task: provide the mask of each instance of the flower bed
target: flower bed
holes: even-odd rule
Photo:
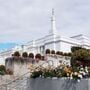
[[[61,65],[57,67],[56,68],[51,66],[47,67],[43,67],[39,66],[38,68],[31,69],[32,72],[30,77],[32,77],[27,81],[28,83],[28,89],[26,90],[90,90],[90,85],[89,87],[90,83],[89,74],[86,66],[84,69],[82,66],[78,67],[71,67],[63,65]]]
[[[45,78],[53,78],[54,77],[59,78],[66,77],[70,79],[77,80],[79,80],[83,78],[88,78],[89,76],[89,74],[86,66],[84,69],[81,65],[81,67],[73,67],[73,68],[68,66],[62,65],[61,65],[57,67],[48,66],[50,67],[43,67],[39,66],[38,68],[35,68],[31,70],[32,72],[30,77],[32,78],[36,78],[40,77]]]

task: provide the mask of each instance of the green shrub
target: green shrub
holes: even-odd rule
[[[58,51],[57,50],[56,55],[60,55],[60,51]]]
[[[0,71],[6,71],[6,69],[4,65],[0,65]]]
[[[63,52],[59,52],[61,53],[59,54],[63,56],[65,54]]]
[[[37,53],[39,54],[36,54],[35,58],[37,59],[41,59],[41,54]]]
[[[36,72],[32,72],[31,77],[32,78],[36,78],[41,76],[42,75],[42,71],[34,71]]]
[[[0,75],[4,75],[6,71],[6,69],[4,65],[0,65]]]
[[[33,53],[29,53],[29,58],[33,58],[32,59],[34,58],[34,54]]]
[[[62,55],[67,56],[68,56],[68,53],[65,53]]]
[[[21,54],[17,51],[15,52],[14,52],[13,56],[15,56],[19,57],[20,55]]]
[[[27,52],[23,52],[22,55],[22,57],[26,57],[24,58],[28,57],[28,53]]]
[[[84,66],[89,64],[90,60],[90,50],[86,49],[81,49],[74,51],[72,54],[71,61],[71,65],[74,66],[76,65],[77,66],[80,64],[84,65]],[[84,62],[89,61],[86,63]],[[79,63],[78,64],[78,62],[79,62]]]
[[[46,49],[46,54],[50,54],[50,52],[51,54],[50,49]]]
[[[55,54],[55,50],[51,50],[51,54]]]
[[[73,46],[72,48],[71,46],[71,51],[74,52],[80,49],[84,49],[81,47],[77,47]]]

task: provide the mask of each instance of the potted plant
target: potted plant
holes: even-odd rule
[[[27,52],[23,52],[22,55],[23,58],[27,58],[28,57],[28,53]]]
[[[40,55],[39,53],[35,55],[36,62],[40,62],[38,61],[41,60],[41,53]]]
[[[46,54],[50,54],[50,52],[51,54],[50,49],[46,49]]]
[[[34,54],[33,53],[29,53],[29,58],[35,59],[34,58]]]
[[[55,54],[55,50],[51,50],[51,54]]]

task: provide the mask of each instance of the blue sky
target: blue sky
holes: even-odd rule
[[[14,45],[11,43],[19,43],[31,41],[32,39],[36,39],[40,37],[42,37],[47,34],[51,29],[51,11],[53,7],[55,9],[56,25],[57,30],[60,34],[61,35],[69,37],[79,34],[83,34],[89,37],[90,37],[90,0],[0,0],[0,50],[4,48],[12,47]]]
[[[3,51],[7,49],[13,48],[16,44],[15,43],[11,43],[7,42],[9,43],[0,43],[0,51]]]

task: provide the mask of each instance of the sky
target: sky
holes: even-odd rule
[[[2,52],[8,49],[14,48],[13,47],[17,44],[13,43],[7,42],[9,43],[0,43],[0,51]]]
[[[90,37],[90,17],[90,0],[0,0],[0,50],[9,48],[14,46],[18,43],[22,43],[37,39],[42,37],[49,33],[49,32],[51,29],[51,11],[53,7],[55,11],[56,22],[56,26],[57,30],[60,34],[61,35],[69,37],[79,34],[83,34],[89,37]]]

